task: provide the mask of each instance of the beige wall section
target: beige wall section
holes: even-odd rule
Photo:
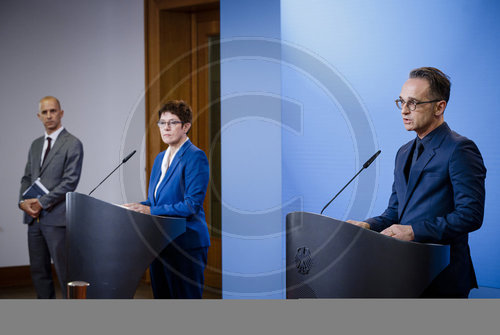
[[[119,163],[131,150],[136,149],[138,153],[94,192],[92,196],[110,202],[138,201],[145,197],[144,162],[144,148],[145,110],[143,97],[144,91],[144,0],[90,0],[14,1],[0,1],[0,99],[1,103],[0,146],[0,267],[24,265],[29,264],[26,237],[26,226],[22,224],[21,212],[16,206],[20,183],[30,143],[35,138],[43,134],[43,129],[36,116],[38,99],[46,95],[55,95],[60,99],[64,110],[63,125],[83,142],[85,154],[82,176],[77,192],[87,193]]]

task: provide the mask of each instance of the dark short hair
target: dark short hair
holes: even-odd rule
[[[159,111],[158,113],[159,119],[163,113],[169,112],[177,116],[183,124],[188,123],[192,123],[192,112],[191,108],[185,101],[181,100],[171,100],[166,103]]]
[[[427,80],[430,86],[430,93],[434,99],[440,99],[444,100],[448,103],[449,98],[450,94],[451,83],[448,76],[438,69],[431,67],[422,67],[412,70],[409,75],[409,78],[421,78]]]

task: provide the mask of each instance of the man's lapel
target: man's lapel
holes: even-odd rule
[[[408,183],[407,185],[405,197],[403,204],[403,209],[400,214],[400,219],[409,201],[417,185],[420,181],[420,177],[425,167],[434,156],[435,154],[434,148],[425,148],[421,155],[410,170]]]
[[[395,185],[398,197],[398,201],[401,205],[404,201],[407,190],[407,182],[405,174],[405,168],[409,158],[413,145],[413,141],[406,145],[406,147],[402,149],[400,157],[398,163],[397,161],[398,166],[396,167],[396,171],[397,171],[395,176],[396,180]],[[400,213],[401,215],[401,210]]]
[[[33,146],[33,150],[32,154],[34,158],[34,163],[33,165],[35,174],[32,176],[33,180],[36,180],[39,176],[41,172],[41,166],[40,166],[43,147],[44,141],[45,141],[44,136],[40,138],[35,142]]]
[[[419,184],[421,180],[421,176],[425,168],[428,164],[433,158],[436,154],[436,150],[440,147],[442,143],[445,138],[451,131],[446,124],[444,128],[434,135],[430,142],[424,146],[424,150],[419,158],[411,169],[409,174],[409,178],[405,193],[404,200],[401,207],[402,209],[399,214],[399,218],[400,220],[412,195],[416,188]]]
[[[63,129],[57,138],[55,142],[49,152],[41,168],[40,173],[41,174],[43,173],[57,152],[63,145],[65,142],[66,138],[68,135],[66,129]]]

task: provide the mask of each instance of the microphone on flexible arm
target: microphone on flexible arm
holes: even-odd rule
[[[378,150],[372,157],[363,164],[363,166],[355,176],[338,192],[323,208],[320,213],[321,215],[323,212],[338,195],[355,179],[363,170],[369,167],[378,156],[381,152],[381,150]]]
[[[108,177],[116,171],[119,167],[130,159],[136,152],[136,150],[135,150],[132,152],[124,158],[120,164],[97,185],[89,194],[89,196],[105,181]]]

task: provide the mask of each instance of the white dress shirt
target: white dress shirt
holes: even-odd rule
[[[179,146],[177,150],[173,151],[172,150],[170,146],[167,149],[164,155],[161,166],[161,175],[159,180],[156,186],[154,194],[155,200],[157,196],[157,191],[159,186],[164,178],[168,169],[172,162],[175,156],[178,151],[189,139],[187,136],[183,143]]]
[[[46,150],[48,145],[48,141],[47,138],[50,137],[51,139],[51,150],[53,147],[55,142],[60,134],[64,128],[62,125],[59,129],[49,135],[45,131],[45,138],[43,147],[40,160],[40,165],[42,165],[44,156]]]

